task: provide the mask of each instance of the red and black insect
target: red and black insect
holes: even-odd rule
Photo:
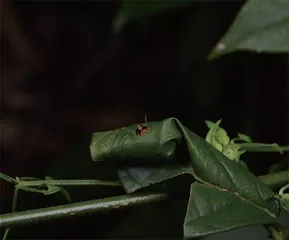
[[[147,122],[147,114],[145,114],[145,121],[146,125],[142,125],[138,124],[137,127],[136,131],[135,129],[135,134],[138,136],[142,136],[144,133],[148,131],[149,127],[147,124],[148,120]]]

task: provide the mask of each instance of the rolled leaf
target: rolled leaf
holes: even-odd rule
[[[193,169],[192,174],[199,181],[203,183],[217,186],[221,188],[236,192],[245,197],[251,199],[257,204],[273,197],[273,192],[255,176],[246,169],[229,159],[199,136],[192,132],[184,126],[175,118],[169,118],[162,121],[149,123],[149,130],[141,136],[136,136],[132,131],[138,125],[133,125],[125,128],[107,132],[94,133],[90,149],[93,160],[97,161],[106,159],[118,162],[126,162],[132,165],[143,163],[149,166],[157,166],[160,160],[165,164],[182,163],[181,159],[176,157],[177,146],[181,143],[185,144],[190,157],[187,163],[190,163]],[[275,205],[267,206],[270,208]],[[163,178],[167,179],[168,175]]]
[[[171,119],[167,119],[163,121],[153,122],[149,122],[149,127],[147,132],[140,136],[137,136],[135,132],[137,128],[137,124],[124,128],[106,132],[97,132],[93,134],[90,148],[92,159],[96,161],[108,160],[120,163],[139,164],[151,164],[156,165],[161,163],[176,162],[176,157],[175,155],[178,143],[182,142],[182,136],[177,127],[175,122]],[[141,124],[145,126],[145,123]]]
[[[179,175],[189,173],[193,175],[194,179],[201,183],[192,186],[197,186],[197,190],[191,190],[191,198],[201,198],[200,205],[203,200],[203,205],[216,203],[217,211],[214,206],[204,210],[214,224],[214,226],[206,226],[206,221],[195,219],[187,216],[185,224],[185,235],[186,237],[207,235],[216,232],[226,231],[230,229],[264,223],[264,224],[275,223],[279,212],[279,204],[274,198],[274,194],[270,188],[245,168],[234,161],[230,160],[223,154],[202,138],[192,132],[184,126],[175,118],[169,118],[159,122],[153,122],[148,124],[149,128],[143,135],[139,136],[131,132],[138,125],[133,125],[122,129],[94,134],[91,145],[91,153],[94,160],[111,160],[116,163],[129,164],[127,168],[123,168],[119,170],[119,176],[127,192],[131,192],[154,183],[157,183]],[[178,153],[180,147],[185,147],[189,157],[184,161],[182,157]],[[225,217],[231,218],[222,223],[218,224],[218,217],[221,219]],[[188,211],[192,211],[191,202],[188,206]],[[248,213],[252,214],[252,220],[249,220]]]

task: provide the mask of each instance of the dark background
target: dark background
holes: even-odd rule
[[[288,54],[263,54],[239,52],[208,62],[207,55],[227,29],[242,5],[243,1],[216,1],[196,2],[129,23],[118,33],[112,31],[112,23],[122,3],[115,1],[3,1],[1,11],[1,154],[1,172],[11,176],[33,176],[43,178],[48,175],[61,179],[70,178],[116,178],[111,166],[100,167],[91,162],[88,148],[92,132],[113,129],[143,121],[144,113],[148,113],[148,121],[162,120],[167,117],[176,117],[191,130],[204,137],[208,130],[204,121],[223,119],[222,124],[232,138],[238,132],[245,133],[257,142],[288,144],[289,120],[289,110]],[[109,235],[138,210],[148,217],[158,211],[138,209],[50,223],[13,231],[12,236],[16,238],[85,238],[128,237],[128,235]],[[182,237],[182,225],[173,232],[167,231],[169,225],[182,220],[186,205],[181,199],[173,209],[183,209],[176,212],[175,220],[166,220],[161,227],[148,220],[144,224],[152,223],[140,237],[171,238]],[[266,174],[270,166],[285,157],[278,154],[246,154],[244,159],[255,175]],[[19,210],[36,208],[66,202],[59,196],[44,197],[32,193],[21,193]],[[125,193],[118,189],[90,189],[76,190],[74,201]],[[13,188],[10,184],[1,182],[1,213],[11,212]],[[167,208],[162,204],[151,206],[157,209]]]

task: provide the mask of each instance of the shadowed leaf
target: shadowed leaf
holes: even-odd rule
[[[191,238],[203,236],[224,231],[228,231],[237,228],[262,224],[267,224],[278,223],[274,213],[269,211],[264,204],[257,205],[248,199],[242,197],[235,193],[224,190],[222,191],[214,187],[206,186],[199,183],[193,183],[191,186],[191,193],[184,224],[184,238]]]
[[[235,19],[233,23],[225,35],[220,40],[210,54],[208,59],[210,59],[239,50],[246,50],[258,52],[269,52],[274,53],[285,52],[289,52],[289,1],[279,0],[270,1],[248,0],[244,5]]]

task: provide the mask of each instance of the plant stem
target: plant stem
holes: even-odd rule
[[[75,186],[94,185],[113,186],[122,186],[120,182],[118,181],[109,181],[91,180],[48,180],[30,181],[22,181],[22,179],[19,183],[19,185],[27,187],[38,186],[45,184],[47,185],[64,186]]]
[[[260,177],[258,178],[271,188],[274,189],[276,189],[282,187],[286,184],[288,184],[289,180],[289,170],[285,171],[283,171],[262,176],[258,176]]]
[[[11,177],[4,174],[0,172],[0,178],[14,184],[18,184],[17,180],[13,178],[11,178]]]
[[[41,222],[49,220],[57,219],[74,215],[86,215],[98,212],[110,211],[117,208],[121,208],[139,205],[149,203],[162,201],[168,198],[168,195],[164,194],[134,194],[94,200],[52,207],[7,214],[0,216],[0,227],[4,228],[8,228]],[[44,181],[21,181],[20,184],[25,184],[25,186],[39,186],[39,182],[54,185],[100,185],[109,183],[112,186],[120,186],[119,182],[108,182],[96,180],[46,180]],[[281,187],[288,183],[289,175],[289,171],[284,171],[282,172],[274,173],[258,177],[271,188]]]
[[[286,239],[283,231],[281,228],[273,226],[274,225],[265,225],[265,227],[274,240],[284,240]]]
[[[17,205],[18,199],[18,195],[19,189],[16,185],[14,192],[12,207],[12,213],[16,212]],[[9,231],[10,233],[11,228],[7,228],[5,231],[3,238],[3,240],[6,240],[8,237]]]
[[[286,191],[289,187],[289,183],[287,184],[280,189],[279,194],[281,196],[283,196],[285,189]]]
[[[263,143],[238,143],[238,145],[240,148],[240,150],[245,150],[249,152],[281,152],[289,151],[289,146],[279,146],[279,145],[275,143],[271,144]]]
[[[91,214],[97,212],[103,212],[110,211],[114,209],[122,208],[140,205],[142,204],[162,201],[168,198],[168,194],[136,194],[132,195],[126,195],[94,200],[81,202],[70,204],[32,210],[19,212],[15,213],[7,214],[0,216],[0,228],[11,228],[24,225],[38,223],[45,221],[58,219],[75,215],[75,216]]]

